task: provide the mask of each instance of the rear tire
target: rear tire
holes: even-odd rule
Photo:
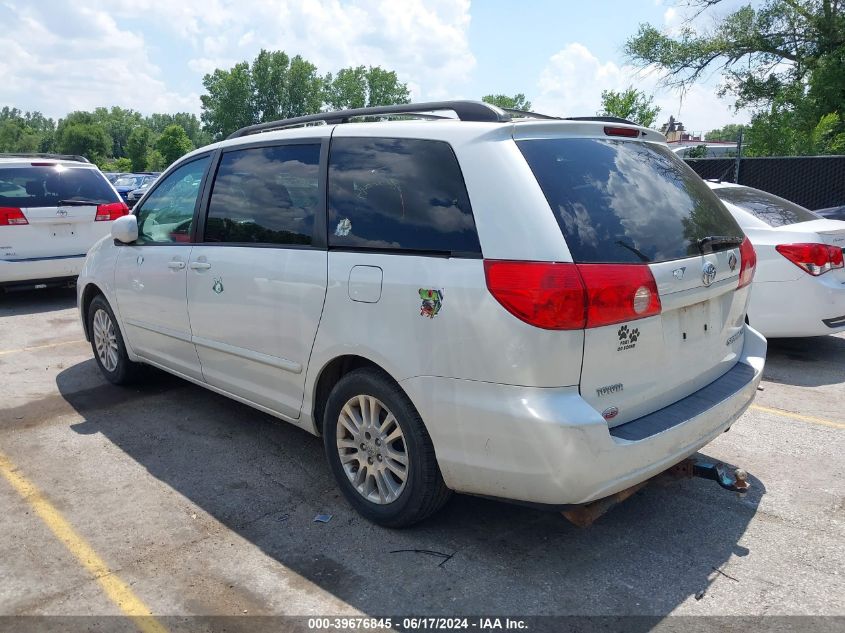
[[[87,322],[95,360],[101,372],[105,378],[114,384],[121,385],[131,384],[138,376],[141,365],[130,360],[127,353],[125,344],[114,314],[107,301],[102,295],[98,295],[92,301],[88,309]]]
[[[436,460],[433,445],[421,418],[406,394],[384,372],[371,368],[353,370],[341,378],[331,391],[325,408],[323,436],[326,455],[333,474],[344,495],[352,506],[367,519],[382,526],[394,528],[406,527],[423,520],[440,509],[450,498],[451,492],[445,485]]]

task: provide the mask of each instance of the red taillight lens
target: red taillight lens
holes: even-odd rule
[[[567,330],[601,326],[648,317],[660,313],[661,306],[654,278],[649,268],[642,265],[585,264],[530,262],[485,260],[484,264],[488,289],[501,305],[518,318],[530,324],[544,329]]]
[[[818,276],[833,269],[843,267],[843,254],[840,248],[818,243],[801,243],[797,244],[783,244],[775,246],[778,252],[806,272],[814,276]]]
[[[129,214],[129,207],[123,202],[116,202],[114,203],[102,204],[97,206],[95,221],[111,221],[117,218]]]
[[[746,237],[740,246],[740,258],[741,262],[739,278],[737,289],[743,288],[752,282],[756,269],[757,258],[756,253],[749,239]]]
[[[507,261],[502,260],[485,260],[484,264],[487,287],[500,304],[512,314],[523,321],[539,328],[555,330],[584,329],[586,320],[585,290],[576,265],[569,263]]]
[[[587,327],[598,327],[637,319],[659,314],[661,310],[661,305],[658,292],[654,278],[648,266],[637,264],[578,264],[577,266],[586,288],[588,302]]]
[[[20,208],[8,207],[0,207],[0,226],[27,225],[28,221]]]
[[[639,137],[640,132],[637,128],[620,127],[604,126],[604,133],[609,136],[614,136],[634,138]]]

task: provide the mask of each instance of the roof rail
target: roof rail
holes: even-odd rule
[[[0,157],[31,158],[39,158],[59,160],[64,160],[88,163],[91,163],[88,159],[80,155],[59,154],[49,153],[29,153],[1,152]]]
[[[425,113],[441,111],[453,111],[461,121],[492,122],[506,122],[512,120],[508,113],[492,105],[481,101],[456,100],[446,101],[380,106],[325,112],[247,126],[236,131],[226,138],[232,139],[252,134],[319,122],[330,124],[348,123],[351,118],[405,114],[417,115],[423,118],[439,118]]]
[[[585,116],[583,117],[566,117],[566,120],[581,121],[594,121],[626,124],[633,125],[640,125],[632,121],[623,118],[611,116]]]

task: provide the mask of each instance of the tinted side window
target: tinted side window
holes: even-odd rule
[[[615,263],[658,262],[700,255],[698,240],[708,236],[743,236],[742,232],[733,218],[701,179],[665,146],[641,142],[583,138],[520,140],[518,144],[544,193],[576,262]]]
[[[449,144],[440,141],[378,138],[337,138],[332,141],[329,163],[329,246],[398,250],[430,251],[460,254],[481,252],[467,193],[457,160]]]
[[[713,191],[722,200],[733,204],[750,213],[771,226],[776,227],[819,219],[816,215],[804,208],[787,200],[766,192],[746,187],[725,187],[716,189]]]
[[[204,241],[213,242],[311,245],[315,214],[319,200],[319,143],[255,148],[227,152],[223,154],[212,191],[205,231]]]
[[[194,210],[203,176],[210,160],[209,155],[181,166],[171,173],[156,188],[144,202],[141,208],[136,211],[139,233],[138,243],[160,243],[189,242]]]

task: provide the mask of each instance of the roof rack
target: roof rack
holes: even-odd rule
[[[86,157],[79,155],[44,153],[17,153],[1,152],[0,157],[29,158],[40,158],[58,160],[63,160],[90,163],[90,162]]]
[[[566,117],[566,120],[581,121],[594,121],[626,124],[633,125],[638,125],[637,123],[623,118],[611,116],[585,116],[583,117]]]
[[[461,121],[489,122],[507,122],[512,120],[509,114],[493,105],[481,101],[456,100],[446,101],[393,105],[351,109],[302,116],[247,126],[236,131],[226,138],[232,139],[257,133],[304,125],[310,123],[323,122],[327,124],[337,124],[348,123],[350,119],[371,116],[385,116],[403,114],[412,114],[424,118],[443,118],[425,113],[443,111],[453,111]]]

